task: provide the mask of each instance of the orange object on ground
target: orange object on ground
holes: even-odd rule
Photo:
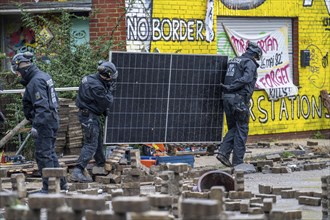
[[[156,165],[156,160],[141,160],[141,164],[142,164],[147,167],[149,168],[153,165]]]

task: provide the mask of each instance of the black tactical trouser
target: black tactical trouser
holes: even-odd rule
[[[43,126],[39,128],[36,128],[38,132],[38,136],[34,137],[35,149],[35,157],[38,167],[39,172],[42,174],[42,169],[45,168],[53,168],[60,167],[58,160],[58,158],[55,152],[55,142],[58,128],[58,124],[55,120],[55,122],[46,122],[48,126],[47,127]],[[48,191],[48,178],[42,178],[43,190]],[[67,182],[65,177],[63,177],[60,182],[61,190],[65,187]]]
[[[246,148],[245,145],[247,140],[249,127],[248,126],[250,113],[249,112],[249,107],[247,101],[241,96],[237,94],[224,94],[224,109],[226,116],[228,131],[223,140],[221,144],[219,149],[219,153],[223,154],[228,160],[232,151],[233,155],[232,158],[232,162],[233,166],[243,163],[244,156]]]
[[[94,156],[95,163],[96,161],[97,166],[105,166],[105,157],[103,149],[103,138],[101,130],[101,126],[99,116],[94,114],[90,112],[85,112],[79,111],[78,116],[83,129],[84,139],[83,147],[82,147],[80,155],[77,162],[77,167],[83,170],[87,165]]]

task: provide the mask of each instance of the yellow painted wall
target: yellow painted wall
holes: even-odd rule
[[[229,9],[220,1],[215,1],[214,18],[214,28],[216,32],[216,20],[217,16],[262,17],[271,17],[298,18],[298,38],[294,35],[293,40],[298,42],[298,48],[294,48],[294,54],[300,56],[300,50],[308,49],[311,53],[311,67],[300,67],[300,61],[298,72],[293,72],[295,78],[299,74],[299,94],[291,99],[285,98],[272,102],[268,100],[267,95],[264,91],[256,91],[253,96],[252,108],[251,109],[252,114],[250,122],[250,135],[308,131],[330,129],[330,117],[320,98],[320,91],[325,89],[330,93],[330,23],[330,17],[324,0],[314,0],[311,7],[303,7],[303,0],[266,0],[257,8],[246,10]],[[152,18],[178,18],[187,20],[196,18],[204,20],[206,9],[206,0],[197,0],[191,1],[179,0],[153,0]],[[216,39],[210,43],[203,41],[185,41],[181,42],[165,41],[161,41],[151,42],[151,52],[154,48],[158,48],[162,52],[168,52],[172,53],[178,50],[182,53],[205,54],[217,54],[217,48]]]

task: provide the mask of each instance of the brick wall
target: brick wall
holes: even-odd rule
[[[104,38],[104,40],[112,40],[114,45],[113,50],[126,50],[126,36],[125,13],[125,0],[93,0],[93,10],[91,15],[90,26],[90,41],[96,40],[100,37]]]

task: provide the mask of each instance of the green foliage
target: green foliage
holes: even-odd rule
[[[312,139],[325,139],[325,136],[319,131],[318,131],[314,133],[312,137]]]
[[[55,82],[56,87],[74,87],[79,86],[80,81],[83,76],[96,72],[97,64],[100,59],[107,59],[109,51],[113,45],[112,40],[104,41],[104,37],[100,37],[96,42],[82,44],[78,45],[74,44],[73,37],[71,33],[72,19],[88,19],[85,17],[81,17],[62,11],[56,15],[58,16],[38,15],[22,12],[22,19],[25,27],[32,29],[36,35],[36,39],[38,47],[35,49],[36,59],[35,61],[38,67],[44,71],[50,74]],[[47,27],[53,35],[53,39],[48,43],[41,31],[43,27]],[[60,93],[60,97],[75,98],[75,92],[69,93]],[[45,63],[45,58],[48,59]]]
[[[285,151],[283,152],[282,152],[281,156],[284,158],[290,158],[295,156],[296,155],[291,152]]]
[[[21,10],[23,26],[32,30],[36,36],[37,47],[35,49],[35,62],[38,67],[51,75],[55,83],[55,88],[64,87],[75,87],[79,86],[82,77],[89,74],[96,72],[98,60],[107,60],[109,52],[113,46],[112,36],[102,36],[92,42],[78,45],[74,44],[73,37],[71,33],[72,19],[88,19],[87,17],[79,16],[63,11],[53,14],[33,14]],[[6,106],[7,119],[6,126],[8,130],[16,126],[24,117],[22,110],[22,102],[20,94],[10,94],[11,104]],[[6,80],[5,85],[5,89],[20,88],[24,88],[18,83],[19,79],[15,78],[13,73],[6,71],[1,73],[1,78]],[[32,159],[34,150],[32,138],[30,138],[22,153],[27,159]],[[76,91],[70,92],[59,92],[59,97],[66,98],[70,98],[74,99],[76,95]],[[54,37],[49,43],[43,34],[42,36],[42,31],[46,26]],[[18,147],[26,136],[26,132],[20,135],[21,142],[16,135],[12,141]],[[109,34],[113,35],[114,31]],[[124,44],[124,41],[119,44]],[[2,58],[0,53],[0,60]]]

